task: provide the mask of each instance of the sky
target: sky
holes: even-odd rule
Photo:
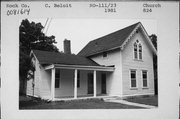
[[[48,28],[46,24],[46,26],[44,30],[48,36],[54,35],[57,42],[57,44],[54,44],[60,49],[58,50],[63,51],[63,43],[64,39],[70,40],[71,42],[71,52],[75,54],[77,54],[82,48],[86,46],[89,41],[93,40],[98,38],[116,31],[131,25],[138,22],[141,22],[149,35],[153,34],[157,34],[157,25],[155,20],[143,19],[128,19],[130,20],[122,19],[51,19],[51,21]],[[47,20],[47,18],[45,19],[28,19],[37,23],[40,22],[44,26]]]

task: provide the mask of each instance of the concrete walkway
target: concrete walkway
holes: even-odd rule
[[[156,108],[158,107],[154,106],[142,104],[131,102],[121,99],[117,98],[113,97],[115,98],[105,98],[104,101],[107,102],[112,102],[119,103],[127,105],[136,106],[146,108]]]

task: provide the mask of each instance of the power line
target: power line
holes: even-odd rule
[[[45,29],[49,19],[48,17],[47,19],[44,26],[43,31],[43,33]]]
[[[50,18],[47,28],[45,33],[46,35],[49,28],[50,24],[52,20],[52,18]]]

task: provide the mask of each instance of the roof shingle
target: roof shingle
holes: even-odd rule
[[[131,33],[134,29],[140,22],[136,23],[132,25],[117,31],[107,35],[94,40],[89,42],[78,54],[78,55],[83,56],[88,56],[101,52],[120,46],[121,46],[126,39]]]
[[[41,65],[42,64],[58,64],[73,65],[77,65],[92,66],[100,66],[100,65],[90,59],[84,57],[71,54],[60,53],[54,52],[45,51],[37,50],[33,50],[33,52],[37,58]]]

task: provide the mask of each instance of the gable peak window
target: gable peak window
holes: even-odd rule
[[[142,47],[140,43],[139,46],[139,59],[142,60]]]
[[[137,51],[137,43],[135,41],[134,46],[134,59],[137,59],[138,58],[137,54],[138,56]]]
[[[142,46],[140,42],[138,41],[140,40],[136,40],[136,42],[134,44],[134,50],[133,48],[134,52],[133,50],[134,55],[134,59],[138,60],[142,60]]]

